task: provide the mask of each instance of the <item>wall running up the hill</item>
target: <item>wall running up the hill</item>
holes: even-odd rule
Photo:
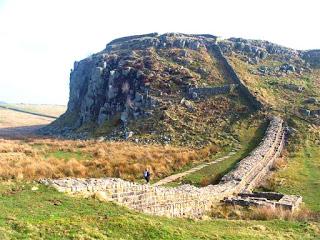
[[[236,84],[240,87],[238,87],[239,90],[242,94],[252,105],[255,109],[261,109],[263,106],[262,102],[257,99],[257,97],[252,94],[250,90],[246,85],[239,77],[227,59],[223,54],[219,46],[217,45],[212,45],[210,49],[212,51],[214,51],[216,57],[221,61],[225,68],[227,72],[230,76],[234,82]]]

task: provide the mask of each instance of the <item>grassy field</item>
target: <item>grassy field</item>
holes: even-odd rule
[[[0,108],[0,128],[4,128],[23,127],[37,125],[43,125],[48,124],[53,120],[44,117],[36,116],[28,114]]]
[[[22,138],[33,135],[36,130],[52,122],[53,119],[19,112],[0,108],[0,137],[10,138]]]
[[[304,201],[309,208],[316,211],[320,211],[320,155],[319,144],[317,147],[313,144],[307,143],[304,149],[300,150],[295,153],[290,155],[288,159],[288,166],[276,173],[275,181],[279,184],[275,186],[275,190],[281,192],[291,194],[298,194],[304,196]]]
[[[43,114],[51,116],[58,117],[66,111],[66,106],[62,105],[58,105],[40,104],[25,104],[21,103],[19,104],[1,104],[1,106],[9,107],[17,109],[34,113]]]
[[[315,222],[303,222],[276,220],[264,221],[226,220],[221,219],[197,221],[185,219],[172,219],[150,216],[133,212],[112,203],[103,203],[93,199],[86,199],[71,197],[44,186],[33,183],[1,182],[0,187],[0,238],[4,240],[9,239],[271,239],[318,239],[320,232],[320,224]]]
[[[21,112],[0,108],[0,137],[11,138],[21,138],[30,136],[34,135],[34,132],[40,128],[52,122],[55,119]],[[66,110],[66,106],[54,105],[44,105],[22,104],[0,104],[0,106],[9,107],[37,114],[41,114],[58,117],[60,115]]]

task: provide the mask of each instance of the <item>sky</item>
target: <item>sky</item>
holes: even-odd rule
[[[238,37],[268,40],[289,47],[297,49],[320,49],[319,13],[320,5],[320,0],[192,0],[163,0],[159,1],[145,0],[37,0],[0,0],[0,101],[15,103],[58,104],[67,104],[69,91],[69,76],[73,63],[105,48],[105,45],[113,39],[124,36],[154,32],[163,33],[170,32],[193,33],[206,33],[224,37]]]

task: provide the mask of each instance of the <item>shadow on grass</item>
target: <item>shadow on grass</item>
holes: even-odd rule
[[[257,147],[263,138],[266,130],[268,126],[268,122],[263,122],[252,134],[253,137],[243,141],[243,144],[245,147],[235,154],[224,160],[215,164],[211,165],[189,175],[182,179],[181,183],[186,184],[191,184],[197,186],[206,186],[210,184],[217,184],[221,179],[224,175],[232,170],[236,167],[237,163],[250,154],[251,151]]]
[[[225,169],[217,174],[217,175],[210,179],[210,184],[218,184],[222,177],[229,172],[234,169],[239,162],[250,154],[250,152],[254,150],[259,144],[262,140],[266,131],[268,126],[268,122],[264,122],[254,133],[254,138],[253,138],[248,142],[247,146],[244,150],[239,152],[239,156],[237,153],[234,158],[230,158],[225,161],[229,163],[231,163]],[[231,159],[231,161],[227,160]]]

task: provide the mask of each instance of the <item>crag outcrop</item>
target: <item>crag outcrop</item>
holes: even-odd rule
[[[236,102],[244,104],[239,109],[247,107],[246,112],[259,109],[264,109],[266,105],[263,94],[255,90],[239,77],[239,73],[232,64],[229,57],[234,56],[257,67],[250,69],[250,73],[262,76],[282,77],[291,73],[302,74],[318,64],[319,50],[300,51],[280,46],[267,41],[249,40],[238,38],[220,39],[215,36],[204,34],[194,35],[190,34],[170,33],[160,35],[156,33],[132,36],[116,39],[107,44],[105,49],[82,60],[74,63],[74,67],[70,75],[70,93],[67,112],[51,125],[43,129],[41,133],[58,135],[66,137],[85,138],[92,136],[102,136],[107,139],[131,138],[134,134],[134,140],[139,141],[139,136],[145,136],[140,139],[146,139],[146,143],[157,138],[162,143],[169,143],[176,138],[186,143],[192,141],[188,136],[197,135],[204,135],[209,131],[202,129],[195,129],[195,123],[204,120],[193,116],[194,123],[190,126],[190,119],[180,119],[187,112],[215,112],[208,121],[215,120],[215,126],[222,126],[222,122],[231,121],[229,116],[233,115],[234,119],[239,119],[239,112],[232,109]],[[214,100],[214,104],[204,104],[206,109],[201,109],[193,104],[185,105],[186,109],[178,111],[183,99],[188,98],[192,101],[197,100],[199,94],[207,97],[219,95],[226,95],[225,102],[220,99]],[[281,88],[291,90],[296,86],[300,92],[303,87],[294,84],[285,84],[275,81]],[[258,62],[266,60],[277,63],[270,66],[258,65]],[[182,127],[187,129],[183,137],[180,131]],[[172,123],[179,118],[181,126]],[[239,98],[246,99],[243,103]],[[236,100],[235,95],[240,96]],[[220,112],[215,111],[220,108]]]
[[[203,92],[205,88],[218,89],[211,91],[224,94],[229,93],[228,89],[234,89],[233,85],[239,85],[239,92],[250,101],[254,101],[253,106],[260,108],[261,106],[237,77],[224,57],[217,43],[217,37],[209,35],[199,35],[177,34],[172,33],[160,35],[154,33],[150,34],[119,38],[109,43],[104,50],[74,64],[74,68],[70,75],[70,94],[67,112],[51,125],[44,129],[42,133],[53,134],[57,133],[66,136],[74,134],[78,137],[88,137],[88,128],[109,128],[106,132],[120,126],[124,136],[128,136],[128,122],[140,119],[146,119],[158,112],[161,120],[161,114],[168,106],[177,104],[185,97],[190,97],[189,92]]]

